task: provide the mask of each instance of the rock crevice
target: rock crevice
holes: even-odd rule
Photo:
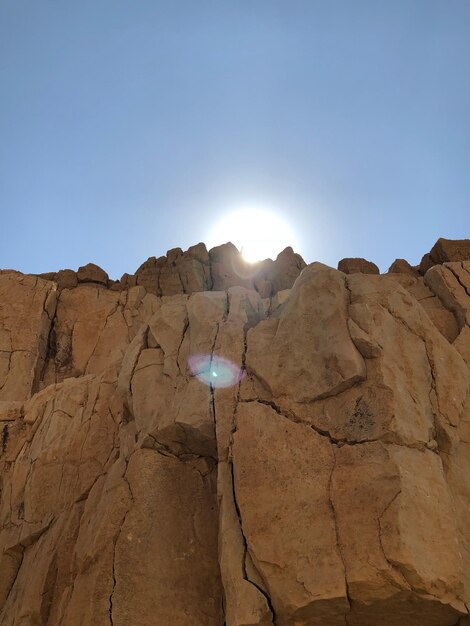
[[[462,626],[470,621],[470,248],[468,242],[440,240],[417,268],[398,259],[384,275],[366,259],[344,259],[337,270],[319,263],[306,264],[289,247],[274,260],[248,266],[231,243],[209,251],[201,244],[146,261],[135,273],[113,282],[96,264],[39,276],[0,271],[0,624],[58,626],[168,626]]]

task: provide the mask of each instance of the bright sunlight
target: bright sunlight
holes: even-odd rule
[[[243,257],[247,262],[252,263],[268,258],[274,259],[286,246],[292,246],[295,250],[297,243],[297,238],[291,225],[275,211],[257,208],[243,208],[229,213],[222,218],[214,226],[208,237],[209,248],[230,241],[240,250]]]

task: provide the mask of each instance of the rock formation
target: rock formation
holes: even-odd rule
[[[382,276],[366,260],[345,260],[343,272],[318,263],[307,265],[289,248],[273,260],[248,267],[231,244],[207,251],[203,244],[148,260],[133,274],[114,282],[96,265],[39,276],[0,271],[0,623],[4,626],[460,626],[470,624],[470,242],[439,241],[431,252],[425,273],[400,259]]]

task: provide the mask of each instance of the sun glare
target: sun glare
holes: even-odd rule
[[[291,246],[295,249],[297,242],[293,227],[276,212],[265,209],[249,208],[244,208],[229,213],[219,220],[214,226],[209,236],[209,248],[230,241],[240,250],[243,257],[247,262],[252,263],[268,258],[274,259],[286,246]]]

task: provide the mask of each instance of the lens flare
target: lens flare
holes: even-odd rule
[[[216,355],[206,354],[201,354],[188,357],[188,364],[192,373],[203,383],[214,388],[222,388],[234,386],[240,382],[244,375],[244,371],[227,359]]]

